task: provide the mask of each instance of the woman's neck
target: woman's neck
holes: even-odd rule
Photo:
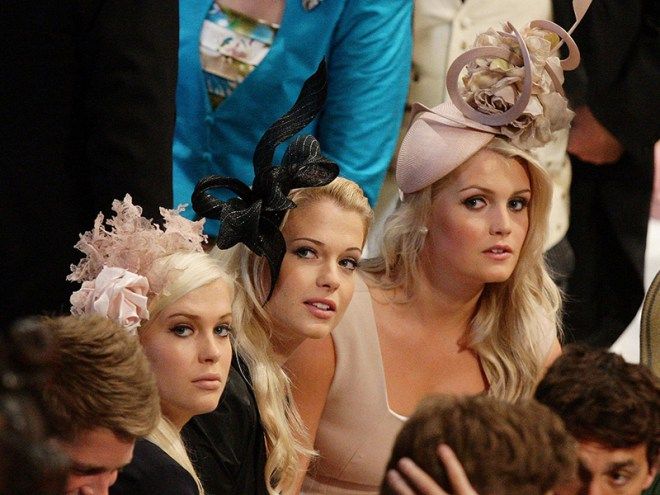
[[[161,402],[161,409],[163,417],[169,421],[176,431],[180,433],[183,427],[193,416],[188,413],[178,410],[174,410]]]
[[[282,334],[275,329],[273,329],[272,335],[270,340],[273,349],[276,362],[280,365],[283,365],[304,340],[304,337],[300,337],[299,339],[288,336],[282,338]]]
[[[464,336],[477,310],[478,304],[485,285],[481,284],[458,283],[452,279],[427,269],[420,263],[418,275],[406,294],[404,287],[389,289],[382,289],[379,283],[369,284],[369,277],[367,281],[372,295],[376,301],[382,304],[394,303],[397,312],[405,313],[408,318],[412,318],[421,328],[436,329],[438,322],[442,322],[442,327],[459,340]]]

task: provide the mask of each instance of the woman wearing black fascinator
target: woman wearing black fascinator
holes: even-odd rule
[[[227,388],[216,411],[194,418],[184,429],[183,433],[207,494],[292,493],[300,454],[310,454],[305,448],[305,431],[291,397],[289,379],[280,366],[306,338],[323,338],[338,324],[353,294],[355,273],[373,214],[362,191],[354,182],[338,177],[338,165],[323,157],[318,142],[311,136],[300,136],[289,145],[279,167],[272,164],[275,148],[310,123],[322,109],[326,94],[326,69],[323,61],[315,73],[306,81],[294,106],[265,132],[254,153],[255,178],[251,187],[234,178],[210,176],[197,183],[192,199],[193,207],[199,216],[220,220],[221,225],[213,253],[221,259],[227,271],[239,280],[238,309],[234,316],[237,334],[234,359]],[[210,192],[219,189],[229,190],[237,196],[227,200],[220,200]]]
[[[474,48],[455,59],[447,74],[448,101],[430,109],[418,103],[412,107],[412,122],[402,142],[395,176],[403,199],[385,224],[379,256],[362,262],[354,297],[343,319],[328,338],[303,343],[286,363],[298,406],[319,454],[302,483],[303,494],[377,494],[395,435],[423,397],[437,393],[465,395],[484,394],[511,401],[530,396],[544,369],[560,353],[558,320],[561,298],[544,265],[543,255],[552,188],[551,180],[530,151],[552,140],[554,132],[567,127],[572,116],[561,88],[563,70],[572,70],[580,60],[575,44],[566,31],[551,22],[538,20],[519,30],[509,23],[478,35]],[[563,42],[570,48],[569,58],[560,61],[556,51]]]

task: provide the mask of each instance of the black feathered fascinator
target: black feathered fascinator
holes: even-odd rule
[[[289,145],[279,166],[272,163],[276,147],[308,125],[320,112],[325,102],[327,91],[327,72],[324,60],[317,70],[305,83],[293,107],[266,130],[256,147],[253,158],[255,177],[251,188],[238,179],[217,175],[208,176],[198,182],[192,195],[192,207],[199,216],[219,220],[221,224],[216,243],[220,249],[228,249],[239,243],[243,243],[257,255],[266,257],[270,268],[271,284],[266,301],[270,298],[275,286],[286,249],[286,244],[279,228],[286,212],[297,205],[287,197],[290,191],[297,188],[322,186],[331,182],[340,173],[337,164],[322,156],[318,141],[311,135],[299,136]],[[215,189],[227,189],[237,196],[225,201],[215,198],[209,191]]]

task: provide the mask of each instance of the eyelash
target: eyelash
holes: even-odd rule
[[[311,248],[307,247],[299,247],[294,250],[294,253],[299,257],[305,259],[310,259],[312,258],[306,254],[310,253],[315,256],[317,254],[315,250]]]
[[[221,324],[216,326],[214,330],[221,337],[226,337],[234,333],[234,330],[232,326],[228,324]],[[189,336],[191,334],[183,335],[183,332],[178,332],[178,330],[190,331],[192,334],[193,330],[189,325],[176,325],[169,330],[179,337],[184,338]]]
[[[511,199],[507,203],[511,210],[516,212],[521,211],[528,207],[529,203],[529,200],[525,198],[520,197]],[[462,201],[462,204],[466,206],[467,208],[473,210],[477,210],[481,208],[475,203],[479,201],[484,205],[486,204],[486,200],[481,196],[475,196],[466,199]],[[520,207],[516,208],[513,204],[520,203]]]
[[[359,266],[359,261],[353,258],[344,258],[339,261],[339,265],[348,270],[352,271],[356,270]],[[313,248],[307,247],[299,247],[294,250],[294,252],[299,258],[306,259],[311,259],[313,258],[307,255],[310,253],[316,256],[317,252]]]

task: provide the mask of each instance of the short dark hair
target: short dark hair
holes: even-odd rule
[[[513,404],[489,396],[457,397],[438,395],[424,399],[415,412],[405,424],[397,437],[387,469],[393,469],[401,457],[408,457],[431,476],[444,490],[453,491],[443,464],[437,456],[437,446],[443,442],[452,448],[477,492],[498,495],[514,493],[521,495],[541,495],[562,483],[575,478],[577,462],[575,441],[565,429],[561,420],[546,407],[530,399]],[[384,478],[380,493],[386,495],[394,493]]]
[[[657,459],[660,442],[660,380],[645,366],[626,362],[621,356],[603,349],[590,348],[583,345],[573,344],[565,347],[562,355],[556,360],[538,386],[535,395],[536,399],[556,412],[564,421],[567,428],[578,441],[589,441],[613,448],[629,448],[642,444],[646,445],[649,466],[653,465]]]
[[[43,318],[42,322],[56,337],[58,346],[57,359],[53,376],[44,389],[44,400],[52,418],[56,436],[65,441],[73,441],[78,433],[97,428],[107,428],[121,438],[133,439],[145,436],[153,430],[160,416],[159,400],[155,380],[137,337],[129,334],[125,329],[108,319],[98,316],[67,316],[55,318]]]

